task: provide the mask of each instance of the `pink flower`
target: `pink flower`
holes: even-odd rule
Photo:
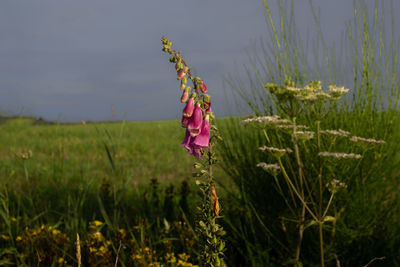
[[[192,116],[194,109],[194,99],[195,98],[191,97],[186,104],[185,108],[183,110],[183,116],[186,117],[190,118]]]
[[[188,130],[189,130],[191,136],[194,137],[200,134],[203,118],[202,111],[199,103],[197,103],[189,122],[188,126]]]
[[[193,148],[190,153],[192,155],[198,158],[202,158],[201,155],[201,149],[195,148]]]
[[[181,80],[186,76],[186,72],[183,70],[182,70],[178,72],[177,76],[177,80]]]
[[[187,128],[188,126],[188,124],[190,120],[190,118],[183,116],[182,117],[181,121],[181,125],[183,128]]]
[[[186,130],[186,133],[185,138],[183,142],[180,144],[183,146],[189,151],[191,150],[191,145],[190,147],[191,139],[192,139],[190,134],[188,130]]]
[[[188,90],[184,90],[181,97],[181,102],[183,103],[187,101],[189,96],[189,92]]]
[[[206,93],[207,91],[207,87],[204,82],[205,81],[201,81],[200,85],[199,86],[202,93]]]
[[[200,134],[196,136],[192,141],[191,139],[191,147],[196,148],[207,148],[209,147],[210,133],[210,128],[209,115],[206,115],[205,119],[202,123]]]

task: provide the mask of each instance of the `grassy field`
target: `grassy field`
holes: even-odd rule
[[[114,172],[124,176],[132,186],[147,182],[152,177],[164,182],[173,182],[190,177],[193,160],[185,155],[184,150],[179,144],[184,134],[177,121],[105,123],[71,124],[35,124],[35,119],[25,118],[7,120],[1,127],[0,151],[2,160],[1,165],[2,176],[13,177],[13,181],[22,179],[57,180],[63,182],[74,180],[98,181]],[[23,155],[29,152],[33,152],[29,159],[23,159]]]
[[[96,244],[97,248],[105,247],[109,249],[109,254],[99,255],[99,251],[91,252],[88,243],[91,239],[91,222],[101,221],[105,240],[114,238],[120,229],[124,229],[138,247],[156,248],[152,241],[158,242],[166,237],[162,226],[166,219],[173,225],[182,222],[182,210],[188,224],[192,219],[197,191],[192,177],[194,158],[187,156],[184,148],[179,145],[182,141],[185,133],[178,121],[123,122],[63,124],[45,122],[31,118],[2,119],[0,126],[0,175],[0,207],[0,247],[9,248],[0,252],[0,263],[16,263],[24,265],[36,265],[35,246],[42,252],[42,262],[53,263],[62,258],[67,263],[76,262],[74,241],[76,233],[80,233],[83,240],[83,257],[87,264],[94,266],[103,262],[101,257],[111,259],[117,254],[118,243]],[[69,238],[61,245],[47,236],[33,239],[32,235],[48,231],[47,227],[60,230]],[[42,244],[45,239],[60,249],[56,252],[45,254],[47,246]],[[143,231],[136,239],[133,230],[140,226]],[[218,167],[215,174],[220,178],[225,175]],[[122,265],[132,259],[120,259]],[[137,266],[147,266],[148,259]],[[94,252],[98,258],[90,260]],[[127,255],[134,255],[132,249]],[[23,242],[30,243],[26,247]]]

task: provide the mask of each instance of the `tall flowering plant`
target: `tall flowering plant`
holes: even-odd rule
[[[279,115],[255,117],[242,121],[243,125],[251,125],[263,131],[266,144],[258,149],[267,155],[268,162],[261,162],[256,165],[266,171],[275,182],[277,190],[282,197],[290,212],[287,216],[282,217],[282,228],[287,236],[297,235],[296,241],[290,245],[293,249],[293,257],[288,261],[296,266],[302,266],[301,251],[305,230],[316,232],[319,238],[320,266],[324,267],[326,262],[334,260],[332,253],[326,258],[326,247],[330,249],[335,236],[337,222],[344,210],[337,198],[349,186],[354,185],[354,172],[360,167],[360,162],[365,155],[373,151],[377,153],[376,146],[385,144],[385,141],[351,135],[351,133],[345,130],[321,129],[321,122],[332,107],[336,109],[338,100],[350,90],[330,84],[327,91],[323,89],[320,81],[312,81],[303,87],[296,86],[293,81],[287,80],[284,85],[269,83],[264,86],[266,90],[271,96]],[[298,118],[310,117],[310,125],[302,125],[298,123]],[[296,222],[295,233],[290,226],[292,222]],[[343,152],[344,147],[352,153]],[[336,263],[340,260],[335,256]]]
[[[170,54],[170,62],[175,64],[175,68],[177,73],[177,80],[180,81],[180,89],[182,93],[180,101],[185,104],[182,113],[181,125],[185,130],[185,137],[181,145],[186,148],[188,154],[199,159],[195,164],[196,171],[194,175],[196,178],[196,183],[199,187],[203,195],[203,200],[199,207],[199,216],[196,227],[201,247],[203,250],[200,255],[200,259],[203,264],[207,266],[225,266],[223,258],[223,252],[225,248],[225,243],[221,238],[225,233],[222,227],[216,223],[216,219],[219,218],[220,206],[214,183],[212,166],[216,161],[216,157],[213,149],[218,140],[222,140],[218,133],[217,127],[212,123],[215,118],[211,110],[211,106],[210,95],[207,94],[207,87],[204,82],[200,77],[194,77],[188,65],[181,55],[180,51],[178,52],[171,48],[172,42],[165,37],[162,38],[163,51]],[[189,79],[192,83],[192,87],[187,85]]]

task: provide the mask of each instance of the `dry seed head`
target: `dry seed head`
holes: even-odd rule
[[[219,199],[216,193],[215,187],[213,184],[210,189],[211,196],[212,200],[212,204],[213,210],[214,215],[218,217],[219,215],[220,208]]]

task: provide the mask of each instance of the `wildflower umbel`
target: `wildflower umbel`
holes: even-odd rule
[[[380,144],[384,144],[387,143],[383,140],[378,140],[370,138],[365,138],[356,136],[352,136],[350,139],[350,141],[355,142],[360,142],[371,143]]]
[[[271,116],[265,116],[250,118],[244,120],[240,122],[241,125],[245,125],[251,123],[263,124],[270,125],[277,125],[290,123],[290,121],[286,119],[281,119],[278,115],[275,115]]]
[[[273,174],[277,174],[280,170],[280,166],[277,164],[268,164],[264,162],[261,162],[256,165],[258,167],[260,167],[266,171],[271,173]]]
[[[320,133],[323,134],[339,136],[348,137],[346,136],[350,135],[350,132],[339,129],[340,130],[321,130]]]
[[[259,147],[259,150],[263,151],[267,151],[266,150],[270,152],[283,153],[292,153],[293,151],[289,148],[282,148],[282,149],[274,147],[262,146],[264,147]]]
[[[271,153],[277,158],[279,158],[283,156],[284,154],[288,153],[292,153],[293,151],[289,148],[280,148],[264,146],[263,147],[259,147],[259,150],[263,151],[267,151]]]
[[[312,139],[314,136],[314,132],[310,131],[297,131],[293,134],[299,139],[303,139],[305,140]]]
[[[360,159],[362,156],[360,154],[348,153],[338,153],[324,152],[320,152],[319,151],[318,156],[323,157],[332,157],[340,159],[343,158],[351,158]]]

